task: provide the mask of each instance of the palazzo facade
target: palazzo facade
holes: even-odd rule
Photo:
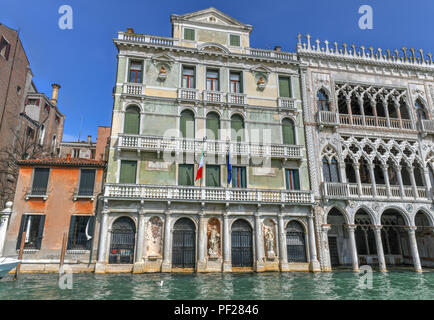
[[[390,265],[413,265],[417,272],[434,265],[434,242],[433,233],[434,211],[433,202],[434,138],[434,67],[431,54],[425,55],[422,50],[406,49],[394,51],[334,44],[324,41],[312,41],[308,34],[303,42],[300,34],[297,49],[300,67],[303,109],[311,184],[315,199],[315,229],[321,270],[328,271],[340,265],[349,265],[357,272],[360,265],[370,265],[375,269],[385,272]]]
[[[119,33],[114,42],[118,51],[118,59],[107,175],[98,219],[101,225],[96,272],[175,272],[192,271],[203,272],[320,270],[316,252],[313,212],[314,199],[310,189],[301,96],[299,65],[296,53],[282,52],[278,46],[274,50],[250,49],[251,26],[244,24],[213,8],[187,14],[171,16],[172,38],[138,34],[132,29]],[[203,177],[196,181],[201,155],[204,154]],[[228,183],[228,161],[232,169],[232,179]]]

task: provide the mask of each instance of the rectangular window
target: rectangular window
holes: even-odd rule
[[[299,172],[298,169],[287,169],[285,170],[286,174],[286,184],[287,190],[300,190]]]
[[[232,35],[231,33],[230,38],[230,46],[235,46],[239,47],[240,45],[240,36],[238,35]]]
[[[131,61],[130,65],[129,74],[129,82],[134,83],[142,83],[142,62],[138,61]]]
[[[192,164],[179,164],[178,169],[178,185],[185,186],[193,186],[194,184],[194,165]]]
[[[189,40],[194,41],[195,39],[195,31],[194,29],[184,28],[184,38],[185,40]]]
[[[217,70],[207,70],[206,73],[206,89],[210,91],[218,91],[219,89],[219,71]]]
[[[237,188],[245,188],[247,187],[246,180],[246,168],[244,167],[239,167],[233,166],[232,169],[232,187]]]
[[[220,172],[220,166],[218,165],[206,165],[206,186],[209,187],[220,187],[221,185]]]
[[[137,161],[123,160],[121,160],[121,165],[120,172],[119,183],[131,184],[135,184],[136,182],[137,165]]]
[[[73,215],[71,218],[68,236],[67,250],[90,250],[93,238],[94,228],[94,216],[88,216]]]
[[[292,96],[291,89],[291,82],[289,77],[279,77],[279,96],[282,97],[288,97],[288,98]]]
[[[95,159],[96,150],[94,149],[92,149],[91,152],[91,159]]]
[[[230,72],[230,92],[233,93],[242,93],[242,89],[241,74],[240,72]]]
[[[80,196],[93,196],[94,190],[95,179],[96,171],[95,169],[81,169],[80,172],[80,181],[79,185],[78,194]]]
[[[185,88],[195,88],[195,71],[194,67],[183,67],[183,74],[182,87]]]
[[[4,37],[1,37],[0,44],[0,55],[1,55],[7,60],[8,60],[11,46],[10,45]]]
[[[80,156],[80,149],[73,149],[73,158],[79,158]]]
[[[48,168],[35,168],[34,170],[34,174],[31,194],[34,195],[46,195],[50,169]]]
[[[24,249],[40,249],[42,240],[45,219],[45,215],[23,215],[21,221],[20,229],[19,231],[16,248],[19,249],[21,244],[22,235],[25,230],[26,233],[25,238],[25,242]]]

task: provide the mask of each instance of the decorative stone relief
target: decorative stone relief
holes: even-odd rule
[[[263,233],[264,237],[265,251],[267,259],[274,260],[276,257],[276,251],[275,230],[275,226],[274,222],[270,219],[266,219],[263,224]]]
[[[146,247],[146,255],[150,260],[160,258],[162,255],[162,229],[163,221],[158,217],[152,217],[149,221],[147,226],[146,239],[147,244]]]
[[[220,223],[218,219],[216,218],[211,218],[208,222],[207,227],[208,251],[208,255],[210,259],[216,259],[220,257],[221,257],[221,236]]]

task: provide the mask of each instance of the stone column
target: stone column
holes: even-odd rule
[[[331,265],[330,252],[328,242],[328,232],[331,228],[331,225],[329,224],[323,224],[321,227],[321,233],[322,241],[324,245],[324,259],[325,257],[324,266],[324,270],[322,271],[332,271]]]
[[[223,272],[230,272],[232,271],[231,258],[231,236],[229,228],[229,217],[227,212],[225,212],[223,216],[223,243],[224,247],[223,252]]]
[[[341,181],[342,183],[346,183],[347,182],[346,171],[346,167],[345,162],[339,162],[339,166],[340,172]]]
[[[98,248],[98,260],[95,267],[95,273],[105,273],[105,267],[107,263],[106,258],[107,243],[108,233],[108,224],[109,212],[106,206],[105,207],[101,213],[101,222],[99,239]]]
[[[405,193],[403,184],[401,172],[402,166],[398,165],[396,168],[397,177],[399,185],[401,197],[403,198],[405,197]]]
[[[0,256],[4,255],[3,254],[4,246],[6,238],[7,231],[10,215],[11,217],[13,203],[9,201],[5,204],[6,209],[5,207],[0,214]]]
[[[280,254],[279,252],[280,260],[280,270],[283,271],[288,271],[287,251],[286,234],[284,226],[283,215],[284,214],[279,214],[278,217],[278,222],[279,240],[279,244]]]
[[[256,212],[255,215],[255,226],[256,258],[256,272],[260,272],[264,271],[265,267],[264,262],[264,245],[262,233],[262,226],[260,216],[258,212]]]
[[[139,212],[137,240],[136,253],[136,257],[133,269],[133,273],[143,273],[144,271],[144,264],[143,257],[144,253],[145,231],[146,222],[145,219],[145,214],[142,208]]]
[[[387,272],[384,254],[382,242],[381,237],[381,230],[382,226],[380,225],[376,225],[372,227],[372,228],[374,232],[376,244],[378,260],[379,262],[380,271],[383,272]]]
[[[386,165],[382,165],[381,167],[383,171],[383,175],[385,180],[386,189],[387,197],[389,198],[391,197],[391,193],[389,177],[388,172],[388,166]]]
[[[207,243],[206,236],[206,225],[205,216],[203,212],[203,210],[199,215],[199,236],[198,251],[198,255],[197,272],[205,271],[206,267],[206,241]]]
[[[375,168],[375,164],[368,164],[368,165],[370,176],[372,187],[373,198],[377,196],[376,183],[374,170]]]
[[[390,127],[390,121],[389,114],[388,105],[386,100],[381,101],[383,102],[383,106],[386,118],[387,127]]]
[[[317,257],[316,245],[315,238],[315,233],[313,220],[313,216],[308,216],[308,220],[309,240],[310,262],[310,265],[311,271],[316,272],[320,271],[320,266]]]
[[[346,99],[347,109],[350,119],[350,125],[354,124],[353,123],[352,112],[351,102],[351,99]]]
[[[407,168],[407,169],[410,176],[410,179],[414,195],[414,198],[417,199],[418,197],[418,192],[416,183],[414,175],[414,167],[412,166],[410,167]]]
[[[164,238],[163,259],[161,272],[170,272],[171,270],[170,252],[171,248],[171,219],[170,212],[166,211],[165,215],[164,228]]]
[[[417,228],[416,226],[411,226],[407,228],[408,232],[410,247],[412,255],[414,266],[416,272],[422,272],[422,268],[421,266],[420,259],[418,251],[417,242],[415,232]]]
[[[428,168],[424,168],[424,180],[427,193],[427,196],[429,199],[432,198],[432,187],[430,179],[429,172]]]
[[[352,263],[353,271],[355,272],[359,272],[358,256],[355,238],[355,230],[357,226],[353,224],[349,225],[344,226],[346,227],[348,231],[350,244],[352,257]]]
[[[353,164],[354,170],[355,170],[357,186],[358,190],[359,197],[360,196],[362,195],[362,190],[360,174],[360,166],[357,162],[356,164]]]

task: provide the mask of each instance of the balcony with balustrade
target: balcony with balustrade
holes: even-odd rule
[[[178,100],[183,101],[187,101],[189,102],[194,101],[198,101],[199,99],[199,92],[197,89],[187,88],[179,88],[178,91]]]
[[[313,203],[313,194],[309,191],[297,191],[265,189],[233,188],[213,187],[177,186],[150,185],[134,184],[115,184],[109,183],[105,185],[104,197],[108,199],[121,200],[129,200],[168,201],[191,202],[226,203],[267,204],[276,204],[280,205],[285,204],[310,205]]]
[[[285,110],[291,111],[295,111],[297,110],[295,102],[295,99],[291,98],[289,98],[279,97],[277,100],[277,104],[280,109]]]
[[[143,95],[144,93],[144,89],[142,84],[136,83],[124,83],[122,93],[126,95],[137,96]]]
[[[263,157],[281,159],[285,159],[301,160],[303,156],[303,146],[299,145],[270,144],[248,143],[242,143],[229,141],[213,140],[190,139],[184,138],[170,138],[162,137],[127,134],[119,134],[118,145],[118,150],[131,151],[150,151],[163,152],[192,153],[199,154],[204,150],[209,154],[222,154],[226,155],[229,150],[232,156]]]
[[[421,131],[423,135],[434,135],[434,120],[421,120],[420,123],[420,131]]]
[[[247,104],[247,96],[246,94],[238,93],[227,93],[227,103],[231,105],[234,105],[243,106]]]
[[[325,199],[331,199],[343,200],[356,199],[368,200],[370,199],[385,200],[402,200],[413,201],[418,200],[425,201],[429,201],[430,197],[427,188],[418,186],[405,186],[387,185],[377,184],[374,186],[370,184],[344,183],[336,182],[324,182],[322,185],[322,193]]]
[[[415,130],[411,119],[407,119],[395,118],[372,116],[360,115],[338,114],[338,121],[340,126],[354,126],[358,127],[381,128],[393,129],[404,130]]]

